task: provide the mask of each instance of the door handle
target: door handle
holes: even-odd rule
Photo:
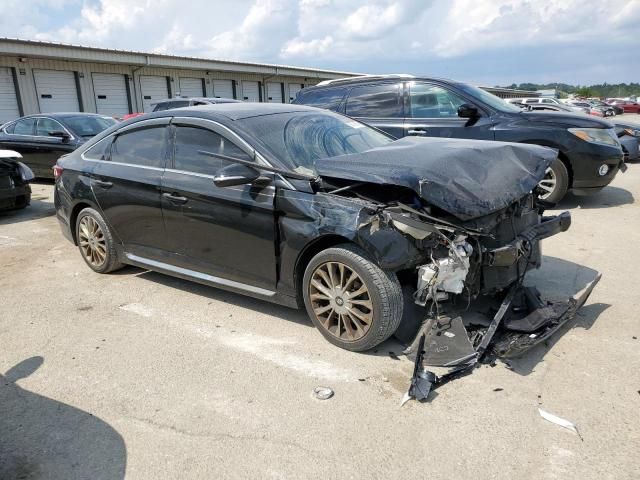
[[[111,188],[114,185],[112,184],[114,183],[105,181],[99,180],[93,180],[93,183],[98,186],[102,188],[107,189]]]
[[[408,135],[418,135],[423,136],[427,135],[427,130],[425,129],[409,129],[407,132]]]
[[[183,204],[187,203],[188,199],[189,198],[170,193],[163,193],[162,196],[172,202],[176,204]]]

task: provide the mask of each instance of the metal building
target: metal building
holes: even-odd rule
[[[251,101],[289,103],[302,88],[315,84],[322,80],[352,76],[354,73],[266,64],[214,60],[69,45],[45,42],[0,38],[0,124],[26,114],[69,111],[95,112],[118,117],[129,113],[150,111],[154,103],[160,100],[177,96],[199,96],[229,98]]]

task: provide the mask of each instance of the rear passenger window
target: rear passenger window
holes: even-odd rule
[[[84,158],[92,160],[109,160],[109,153],[112,137],[109,137],[100,141],[96,144],[83,153]]]
[[[346,88],[330,88],[330,89],[314,91],[300,92],[295,101],[296,104],[300,104],[322,108],[334,111],[337,111],[346,92]]]
[[[200,154],[199,151],[205,151],[242,159],[248,161],[253,160],[244,151],[224,137],[212,131],[196,127],[177,126],[176,129],[174,161],[174,169],[179,170],[210,175],[215,175],[219,169],[230,163],[223,159]]]
[[[34,135],[34,131],[36,120],[35,118],[25,118],[19,120],[15,122],[12,133],[18,135]]]
[[[402,117],[402,107],[400,91],[401,84],[382,84],[380,85],[368,85],[355,87],[350,91],[346,106],[346,114],[353,117]]]
[[[117,136],[111,147],[111,161],[116,162],[144,166],[163,168],[165,163],[165,143],[166,127],[162,126],[158,126],[127,132]]]

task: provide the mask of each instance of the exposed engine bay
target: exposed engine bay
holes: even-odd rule
[[[570,212],[564,212],[555,216],[544,216],[544,211],[549,205],[538,199],[535,190],[545,168],[556,157],[553,150],[534,147],[530,159],[514,148],[505,153],[503,144],[476,169],[474,178],[467,165],[464,178],[448,177],[449,185],[443,186],[445,171],[435,191],[426,182],[429,164],[406,161],[390,166],[374,155],[367,156],[361,175],[353,174],[355,161],[346,166],[330,162],[322,173],[326,192],[364,202],[369,205],[361,211],[355,240],[365,247],[374,245],[379,263],[397,272],[403,286],[405,305],[402,322],[395,336],[407,345],[405,353],[415,360],[414,374],[405,399],[425,400],[432,388],[471,370],[487,356],[516,357],[548,338],[570,320],[584,303],[599,279],[595,279],[579,294],[560,303],[545,300],[535,287],[523,285],[527,271],[540,267],[542,260],[540,241],[567,230],[571,223]],[[514,175],[512,190],[491,190],[492,186],[477,180],[490,177],[486,174],[496,153],[515,158],[513,171],[502,169],[505,175]],[[384,262],[394,249],[401,251],[404,262]],[[338,177],[344,170],[352,177],[350,182]],[[433,168],[441,170],[441,162],[433,162]],[[408,142],[407,154],[415,148]],[[384,238],[384,243],[377,243],[377,237]],[[384,168],[391,174],[383,177]]]

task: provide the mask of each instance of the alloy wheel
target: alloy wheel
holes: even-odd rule
[[[309,287],[309,293],[312,306],[316,318],[327,332],[344,341],[355,341],[365,336],[369,330],[373,321],[373,303],[366,285],[358,274],[348,266],[339,262],[327,262],[318,266],[312,275]]]
[[[547,167],[544,178],[539,182],[538,186],[544,193],[538,196],[543,200],[547,199],[554,191],[556,187],[557,182],[557,178],[555,173],[551,167]]]
[[[105,262],[107,249],[105,236],[97,221],[93,217],[86,215],[79,221],[78,236],[79,245],[86,260],[90,265],[96,268],[100,268]]]

